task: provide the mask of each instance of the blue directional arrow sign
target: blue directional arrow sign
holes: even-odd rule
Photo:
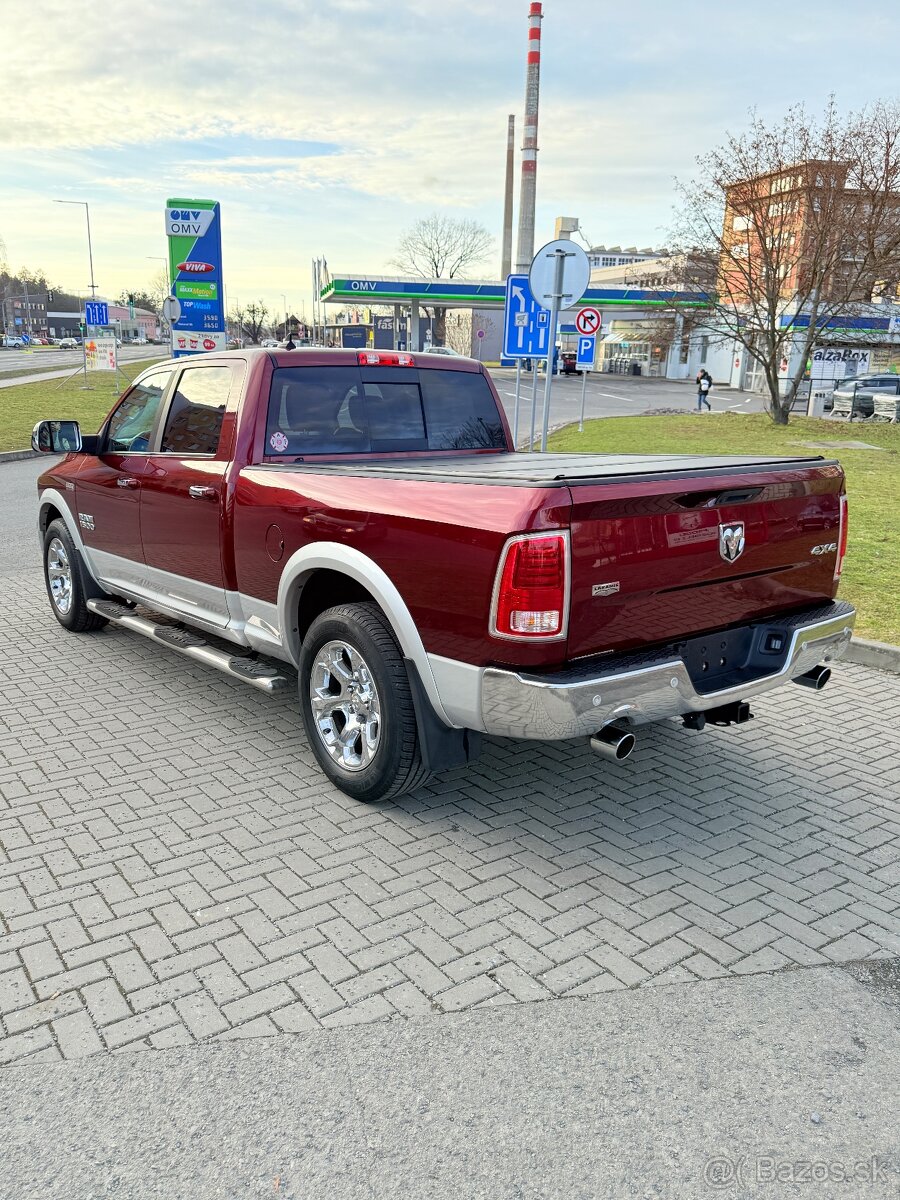
[[[537,358],[547,355],[550,313],[536,302],[529,287],[528,275],[511,275],[507,276],[504,318],[503,356],[515,358]]]
[[[579,336],[577,345],[576,368],[588,370],[593,370],[595,359],[595,344],[596,340],[594,336]]]
[[[105,326],[109,324],[108,304],[104,302],[85,302],[85,320],[87,325],[92,326]]]

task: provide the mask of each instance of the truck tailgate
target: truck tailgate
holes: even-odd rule
[[[572,498],[571,529],[573,571],[568,649],[569,658],[676,639],[810,605],[833,596],[843,474],[838,464],[819,459],[747,466],[725,472],[669,471],[611,487],[608,482],[568,480]]]

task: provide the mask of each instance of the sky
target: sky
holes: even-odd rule
[[[0,124],[0,231],[10,268],[42,268],[56,284],[83,293],[89,282],[84,214],[77,207],[53,205],[54,198],[90,202],[96,285],[107,296],[147,287],[166,253],[163,212],[167,196],[217,199],[222,206],[224,276],[230,306],[261,298],[272,311],[311,312],[310,260],[324,256],[332,274],[389,274],[400,236],[419,218],[435,212],[480,221],[495,238],[496,252],[475,275],[498,279],[508,113],[515,113],[520,141],[529,0],[266,0],[263,12],[247,0],[180,0],[176,6],[150,6],[78,8],[68,0],[33,0],[26,16],[7,27],[0,50],[4,116]],[[841,109],[853,109],[892,92],[893,72],[866,69],[855,37],[872,50],[900,44],[900,6],[876,0],[796,6],[765,0],[742,6],[718,0],[544,0],[535,248],[552,237],[555,216],[576,216],[592,244],[661,246],[672,221],[675,179],[693,176],[696,156],[744,126],[751,107],[776,117],[798,100],[817,110],[833,90]]]

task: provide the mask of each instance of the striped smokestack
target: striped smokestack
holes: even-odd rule
[[[540,51],[542,4],[536,0],[530,4],[523,147],[517,253],[517,273],[528,272],[534,253],[535,204],[536,200],[536,167],[540,74]]]
[[[512,261],[513,213],[514,185],[515,137],[515,114],[510,114],[508,118],[508,133],[504,204],[504,212],[501,267],[501,279],[505,280],[511,271]]]

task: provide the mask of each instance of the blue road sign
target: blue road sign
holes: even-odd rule
[[[507,277],[504,316],[503,357],[516,358],[537,358],[546,356],[548,348],[550,313],[535,301],[530,290],[527,275],[511,275]]]
[[[578,340],[576,362],[576,367],[585,369],[592,370],[594,366],[595,356],[595,336],[579,336]]]
[[[86,324],[90,326],[107,326],[109,322],[108,304],[104,302],[85,302],[85,316]]]

